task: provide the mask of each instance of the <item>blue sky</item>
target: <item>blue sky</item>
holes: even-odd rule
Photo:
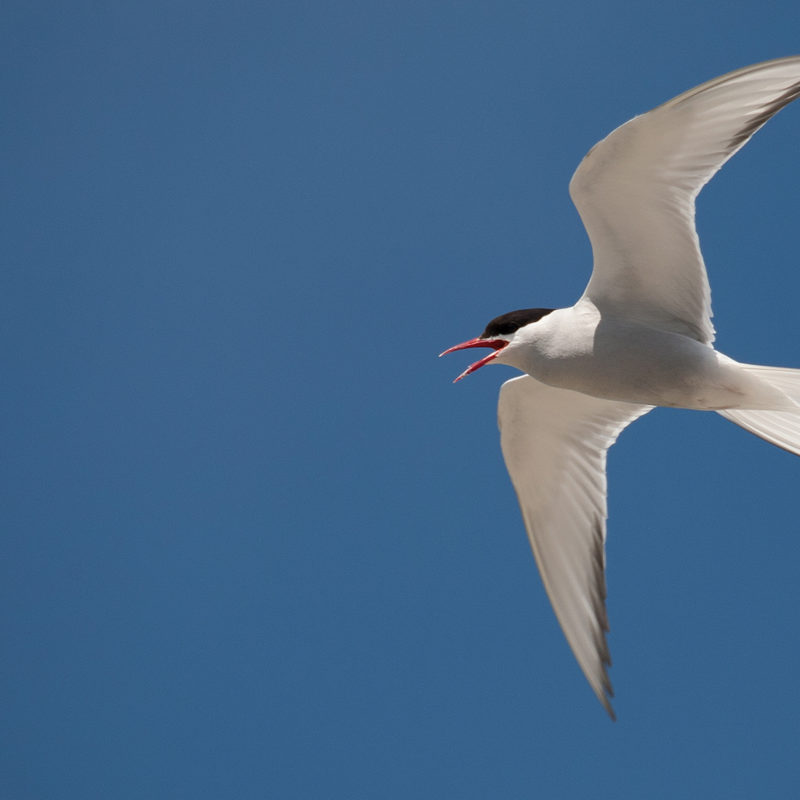
[[[755,3],[309,2],[5,3],[0,14],[3,260],[0,281],[3,369],[0,499],[0,797],[41,798],[633,798],[789,796],[800,780],[799,461],[711,414],[659,410],[628,428],[610,455],[609,606],[618,723],[608,721],[568,650],[544,595],[500,455],[495,419],[497,389],[512,371],[493,367],[451,386],[467,359],[435,354],[480,332],[491,317],[520,306],[569,306],[585,286],[591,263],[588,242],[566,192],[570,175],[589,146],[619,124],[699,82],[747,64],[800,51],[800,5]],[[743,361],[799,366],[797,241],[800,105],[781,112],[700,196],[698,222],[711,277],[720,349]]]

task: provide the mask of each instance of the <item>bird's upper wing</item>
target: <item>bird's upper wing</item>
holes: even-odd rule
[[[688,335],[706,344],[714,340],[709,285],[694,223],[695,197],[714,174],[771,116],[800,95],[800,55],[763,63],[735,71],[690,90],[647,113],[630,120],[594,146],[580,164],[571,181],[569,190],[590,238],[594,257],[594,269],[585,294],[602,312],[623,314],[663,329]]]
[[[589,683],[611,716],[613,712],[609,701],[612,691],[606,670],[610,660],[605,634],[608,629],[605,605],[605,587],[606,451],[625,427],[652,407],[606,400],[563,389],[547,386],[526,375],[507,381],[501,388],[498,412],[502,450],[521,508],[524,522],[548,596],[570,646]]]

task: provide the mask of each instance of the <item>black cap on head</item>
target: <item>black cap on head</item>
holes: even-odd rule
[[[497,317],[489,322],[480,338],[490,338],[499,336],[512,334],[521,327],[530,323],[535,322],[550,313],[555,309],[535,308],[512,311]]]

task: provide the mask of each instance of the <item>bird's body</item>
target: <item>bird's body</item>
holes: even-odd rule
[[[497,361],[517,368],[547,385],[580,392],[600,398],[653,406],[662,406],[701,410],[717,410],[733,408],[772,409],[797,407],[784,393],[712,347],[683,334],[663,330],[629,319],[601,314],[591,301],[582,298],[574,307],[555,310],[536,323],[519,330],[519,347],[504,349]]]
[[[773,115],[800,95],[800,56],[750,66],[707,82],[622,125],[590,150],[570,181],[570,192],[591,241],[595,264],[584,294],[572,307],[557,309],[528,308],[492,319],[482,335],[445,351],[487,346],[493,352],[471,365],[459,378],[489,363],[508,364],[526,373],[503,384],[498,409],[503,454],[521,506],[524,522],[548,595],[568,641],[590,685],[611,715],[605,599],[606,452],[626,426],[656,406],[714,411],[772,443],[800,456],[800,370],[742,364],[715,350],[709,284],[694,224],[695,197],[716,171]]]

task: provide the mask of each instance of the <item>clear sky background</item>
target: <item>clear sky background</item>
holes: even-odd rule
[[[489,318],[518,307],[571,305],[589,278],[590,247],[567,193],[568,180],[587,148],[623,121],[706,79],[754,62],[800,52],[800,4],[780,2],[328,2],[10,2],[0,9],[2,179],[0,541],[0,798],[12,800],[210,798],[787,798],[800,784],[800,461],[711,414],[658,410],[628,429],[610,455],[609,606],[618,723],[610,723],[575,664],[544,595],[500,454],[495,420],[497,387],[514,372],[498,366],[451,385],[470,358],[436,353],[481,331]],[[698,221],[711,278],[720,350],[744,361],[799,366],[800,103],[781,112],[720,174],[700,198]]]

